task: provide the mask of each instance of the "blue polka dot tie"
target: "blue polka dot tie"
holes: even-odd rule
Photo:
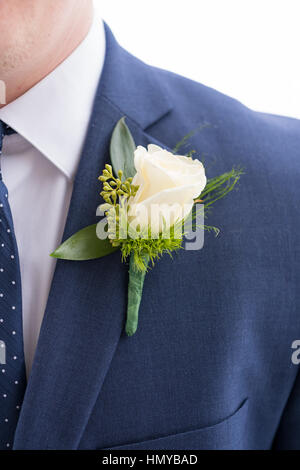
[[[10,209],[7,189],[2,179],[2,175],[0,170],[0,450],[12,448],[15,431],[26,385],[26,379],[23,340],[21,283],[17,244],[15,239],[12,216]],[[15,132],[0,120],[0,164],[1,160],[2,144],[5,135]]]

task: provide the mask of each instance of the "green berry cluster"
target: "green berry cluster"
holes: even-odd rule
[[[118,171],[118,176],[117,178],[113,175],[112,166],[108,164],[106,164],[101,176],[99,178],[100,181],[103,182],[103,189],[100,194],[103,198],[106,203],[115,206],[117,205],[118,198],[121,197],[127,198],[135,196],[138,189],[138,186],[132,184],[132,177],[128,178],[122,182],[123,176],[123,171],[121,170]]]
[[[123,171],[119,169],[117,179],[113,173],[112,166],[107,163],[99,179],[103,184],[103,189],[100,194],[106,202],[99,207],[104,211],[107,218],[108,226],[108,237],[113,246],[121,246],[120,236],[122,238],[127,235],[128,225],[128,220],[127,215],[130,207],[127,201],[131,197],[135,196],[139,187],[132,184],[132,176],[123,181]]]

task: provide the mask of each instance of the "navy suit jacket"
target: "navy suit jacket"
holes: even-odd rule
[[[124,332],[129,267],[121,263],[118,252],[99,260],[83,262],[58,261],[40,336],[36,355],[15,437],[14,449],[247,449],[300,448],[300,381],[297,367],[291,360],[293,340],[300,339],[299,271],[299,195],[300,124],[297,120],[253,112],[238,102],[211,89],[171,73],[148,66],[121,49],[106,26],[107,53],[75,185],[63,239],[85,226],[97,222],[96,209],[100,202],[98,176],[109,159],[109,144],[114,125],[124,115],[137,144],[155,143],[171,149],[188,132],[206,123],[206,127],[192,137],[184,151],[195,149],[205,158],[207,177],[213,177],[239,165],[245,169],[238,192],[233,192],[214,206],[208,223],[221,229],[220,236],[206,235],[203,249],[198,251],[182,251],[171,260],[166,254],[147,275],[141,304],[139,328],[135,336],[128,338]]]

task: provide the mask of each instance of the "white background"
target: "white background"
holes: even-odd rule
[[[200,82],[238,99],[251,108],[256,110],[300,118],[300,0],[94,0],[97,12],[108,24],[119,42],[129,51],[149,64],[170,70]]]

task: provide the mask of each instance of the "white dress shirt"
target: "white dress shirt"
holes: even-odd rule
[[[1,161],[3,178],[8,190],[19,254],[22,286],[24,343],[27,374],[31,369],[34,355],[53,276],[56,261],[48,255],[61,243],[72,192],[74,178],[81,155],[95,96],[105,57],[105,35],[102,21],[94,19],[91,29],[83,41],[67,59],[45,78],[23,95],[0,110],[0,119],[17,131],[17,135],[5,136]]]

